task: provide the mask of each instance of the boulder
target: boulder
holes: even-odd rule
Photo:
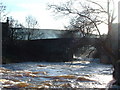
[[[100,58],[100,63],[107,64],[111,64],[112,63],[110,57],[109,57],[105,55],[101,55]]]

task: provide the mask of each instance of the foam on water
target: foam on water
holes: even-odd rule
[[[0,83],[2,83],[1,87],[13,87],[18,88],[22,87],[37,88],[59,88],[64,87],[77,88],[104,88],[106,87],[108,82],[112,79],[112,68],[111,70],[112,65],[108,65],[100,64],[98,60],[95,60],[87,59],[85,60],[76,61],[68,62],[58,62],[54,63],[46,62],[32,62],[16,63],[3,65],[0,69],[0,73],[2,76],[1,80],[0,78]]]

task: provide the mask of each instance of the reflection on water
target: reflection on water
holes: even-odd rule
[[[86,88],[105,88],[108,82],[112,79],[112,75],[111,74],[112,72],[111,65],[108,65],[100,64],[98,60],[87,59],[83,61],[82,60],[78,61],[68,62],[60,62],[55,63],[45,62],[33,62],[17,63],[2,65],[2,67],[0,69],[0,75],[2,75],[2,77],[0,80],[1,88],[5,87],[8,88],[47,88]]]

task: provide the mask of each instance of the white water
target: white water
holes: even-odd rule
[[[18,63],[8,64],[1,66],[7,69],[11,70],[6,72],[1,72],[2,78],[3,79],[11,81],[17,81],[13,84],[11,84],[7,83],[7,84],[3,82],[5,80],[0,80],[0,81],[3,85],[0,87],[7,87],[4,85],[7,85],[9,87],[18,87],[41,88],[42,85],[42,88],[61,88],[65,87],[69,88],[106,88],[107,85],[110,80],[112,80],[112,65],[108,65],[102,64],[99,63],[99,60],[85,59],[86,60],[82,60],[76,61],[78,60],[71,62],[58,62],[54,63],[50,62],[30,62]],[[28,84],[30,85],[21,86],[14,84],[17,82],[24,82]],[[39,73],[33,74],[33,73],[26,76],[26,75],[23,74],[30,72],[41,72],[43,73]],[[21,76],[16,76],[18,75],[18,71],[20,75],[21,74],[23,75]],[[85,78],[82,80],[77,78],[80,78],[78,77]],[[84,79],[88,79],[89,80],[84,80]],[[23,71],[23,72],[19,72],[21,71]],[[17,75],[16,74],[17,72]],[[35,75],[37,76],[34,76]],[[71,78],[72,77],[74,78]]]

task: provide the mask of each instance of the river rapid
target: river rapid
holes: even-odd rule
[[[97,59],[80,59],[70,62],[28,62],[18,63],[4,64],[0,66],[0,73],[1,77],[0,82],[0,88],[106,88],[109,81],[112,80],[112,65],[101,64]]]

